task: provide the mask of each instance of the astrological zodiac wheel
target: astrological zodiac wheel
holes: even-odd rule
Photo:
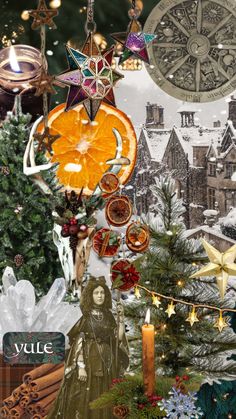
[[[151,12],[144,27],[144,32],[157,34],[157,39],[149,46],[150,66],[146,66],[150,75],[159,87],[172,96],[183,101],[194,102],[209,102],[217,100],[230,94],[236,89],[236,0],[189,0],[185,1],[179,0],[162,0]]]

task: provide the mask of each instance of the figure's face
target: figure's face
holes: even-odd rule
[[[98,286],[100,287],[95,288],[93,292],[93,300],[96,305],[102,305],[104,303],[105,297],[105,292],[103,288],[104,287]]]

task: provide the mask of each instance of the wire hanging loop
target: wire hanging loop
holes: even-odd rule
[[[129,11],[128,10],[128,15],[131,20],[135,19],[136,20],[140,17],[142,10],[137,5],[136,0],[132,0],[131,3],[131,7]]]
[[[87,35],[91,33],[95,33],[97,28],[96,22],[94,20],[94,6],[95,0],[88,0],[87,11],[87,19],[85,25],[85,30]]]

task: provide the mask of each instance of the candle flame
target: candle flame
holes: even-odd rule
[[[21,70],[18,63],[17,58],[15,51],[14,46],[12,46],[11,45],[10,50],[9,56],[11,69],[16,72],[21,72]]]
[[[145,324],[148,324],[146,325],[150,324],[150,309],[148,309],[146,315],[145,320]]]

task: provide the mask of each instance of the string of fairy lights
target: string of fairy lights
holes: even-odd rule
[[[168,314],[168,318],[169,318],[176,313],[175,308],[176,304],[180,304],[191,307],[191,310],[186,320],[186,321],[190,323],[191,327],[197,322],[199,322],[197,314],[197,309],[208,309],[214,311],[219,311],[219,316],[214,325],[221,333],[225,327],[229,327],[229,319],[223,316],[224,312],[236,313],[236,309],[226,308],[221,308],[214,306],[206,304],[195,304],[173,297],[164,295],[155,291],[151,290],[144,286],[136,284],[134,292],[136,298],[139,299],[141,298],[141,290],[152,297],[152,304],[158,308],[161,304],[161,300],[165,300],[170,301],[166,310],[164,311]]]

